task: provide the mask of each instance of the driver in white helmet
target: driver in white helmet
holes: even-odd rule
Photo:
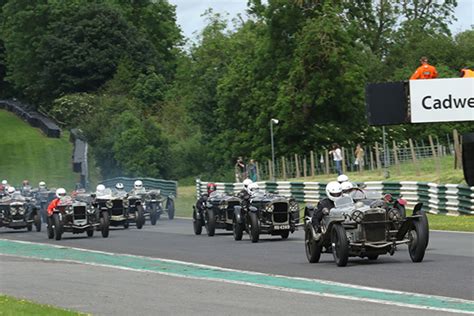
[[[341,184],[337,181],[331,181],[326,186],[326,193],[327,197],[320,200],[314,213],[312,219],[312,223],[317,233],[320,233],[320,224],[324,214],[323,210],[326,209],[329,211],[335,206],[334,201],[342,196],[342,189]]]
[[[249,185],[250,185],[254,182],[251,179],[247,178],[244,180],[242,181],[244,182],[242,182],[244,190],[246,190],[250,195]]]
[[[254,183],[253,182],[252,180],[247,178],[243,182],[243,189],[238,193],[238,197],[239,197],[241,201],[241,205],[243,209],[248,210],[248,209],[250,205],[251,192],[249,186]]]
[[[38,190],[41,191],[47,191],[47,187],[45,182],[44,181],[40,181],[38,185]]]
[[[146,193],[145,186],[144,188],[143,183],[141,180],[137,180],[134,182],[134,186],[133,191],[136,193]]]
[[[106,189],[105,185],[101,184],[100,184],[96,186],[96,196],[101,196],[105,195],[105,191]]]
[[[259,185],[256,183],[252,183],[248,185],[248,189],[250,193],[251,196],[254,196],[259,190]]]
[[[47,214],[48,216],[52,216],[55,208],[57,207],[60,202],[61,198],[64,198],[66,195],[66,190],[63,188],[58,188],[56,191],[56,198],[52,200],[47,209]]]
[[[341,183],[342,193],[345,195],[350,195],[354,188],[354,184],[353,186],[352,182],[346,181]]]
[[[12,196],[16,191],[15,187],[11,186],[9,186],[6,191],[9,196]]]
[[[124,188],[124,184],[120,182],[119,182],[115,184],[114,194],[117,195],[122,196],[127,194],[127,193]]]
[[[344,182],[345,182],[349,181],[349,177],[347,176],[348,175],[342,174],[337,177],[337,181],[341,184]]]

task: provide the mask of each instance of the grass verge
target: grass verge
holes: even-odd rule
[[[43,316],[58,316],[81,315],[88,315],[81,313],[62,309],[48,305],[38,304],[27,300],[14,298],[9,296],[4,295],[0,295],[0,315],[10,316],[25,316],[30,315]]]
[[[467,216],[463,215],[459,216],[448,216],[444,215],[428,214],[429,219],[430,229],[435,230],[463,231],[474,232],[474,216]],[[196,192],[195,186],[180,186],[178,189],[178,197],[176,200],[176,216],[185,217],[192,217],[192,207],[196,201]],[[408,214],[412,214],[410,210]]]
[[[14,114],[4,110],[0,110],[0,124],[1,128],[0,143],[0,177],[7,180],[14,186],[20,185],[23,179],[29,179],[31,186],[37,186],[39,181],[45,181],[49,187],[57,187],[61,186],[70,189],[74,188],[75,183],[79,182],[79,175],[72,171],[72,158],[73,145],[69,141],[69,134],[66,130],[62,132],[61,138],[47,138],[38,128],[34,128],[14,115]]]

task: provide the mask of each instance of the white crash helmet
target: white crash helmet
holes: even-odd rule
[[[8,185],[8,181],[6,180],[2,180],[2,185],[7,186]]]
[[[349,193],[354,187],[354,186],[351,182],[347,181],[341,183],[342,192],[345,193]]]
[[[59,198],[66,196],[66,190],[63,188],[58,188],[56,191],[56,197]]]
[[[342,174],[338,176],[337,179],[338,182],[341,183],[349,181],[349,180],[348,176],[347,176],[343,174]]]
[[[44,181],[40,181],[38,185],[40,189],[45,189],[46,187],[46,183]]]
[[[101,192],[105,191],[106,188],[105,187],[103,184],[99,184],[98,186],[97,184],[96,191],[97,193],[101,193]]]
[[[9,194],[13,194],[16,190],[13,186],[9,186],[7,190],[8,195]]]
[[[339,197],[341,196],[342,192],[342,188],[340,183],[336,181],[331,181],[333,182],[329,182],[326,186],[326,194],[329,199],[333,201],[334,201]]]
[[[139,190],[143,189],[143,182],[140,180],[136,180],[134,183],[134,188],[135,190]]]
[[[118,190],[123,190],[124,188],[124,187],[123,183],[119,182],[120,183],[116,183],[115,188]]]
[[[248,185],[248,189],[251,194],[255,194],[259,189],[259,185],[257,183],[253,183],[253,182]]]
[[[242,182],[244,187],[245,188],[247,188],[250,184],[254,183],[253,182],[251,179],[247,178]]]

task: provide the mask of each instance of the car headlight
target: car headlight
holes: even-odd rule
[[[389,220],[394,221],[399,221],[401,220],[401,216],[398,210],[393,208],[389,210],[388,215]]]
[[[357,210],[353,212],[351,217],[352,219],[353,220],[358,223],[362,222],[364,214],[360,211]]]
[[[96,208],[88,208],[87,211],[88,214],[94,214],[96,210],[94,209]]]
[[[128,208],[129,207],[129,203],[128,199],[124,199],[123,202],[123,207]]]
[[[24,215],[25,213],[25,208],[23,207],[19,207],[18,210],[18,214],[20,215]]]
[[[107,208],[112,208],[113,206],[113,202],[111,200],[107,200],[105,204]]]
[[[73,214],[73,207],[71,206],[67,206],[65,209],[65,213],[69,215]]]
[[[270,203],[271,204],[269,204],[265,207],[265,211],[268,212],[273,212],[274,208],[274,205]]]
[[[297,203],[291,203],[290,206],[290,212],[295,212],[299,211],[299,207]]]
[[[12,207],[10,211],[11,215],[16,215],[18,211],[16,208]]]

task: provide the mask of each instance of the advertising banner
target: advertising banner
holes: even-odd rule
[[[410,93],[411,123],[440,122],[469,121],[474,121],[474,78],[454,78],[452,79],[409,80]]]

